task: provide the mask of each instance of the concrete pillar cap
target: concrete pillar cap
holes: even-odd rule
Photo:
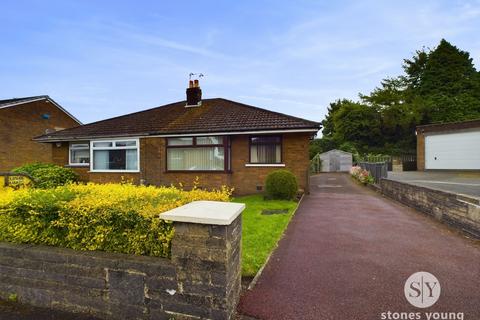
[[[216,225],[230,225],[240,214],[245,208],[245,204],[241,203],[237,203],[213,201],[195,201],[171,210],[170,210],[159,215],[161,219],[179,222]]]

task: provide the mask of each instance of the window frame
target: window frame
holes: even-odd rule
[[[248,138],[249,143],[248,146],[248,162],[246,166],[284,166],[283,159],[283,136],[281,135],[249,135]],[[280,147],[280,160],[281,161],[272,163],[264,162],[252,162],[251,153],[251,149],[252,145],[270,145],[273,143],[252,143],[252,139],[258,137],[278,137],[280,141],[278,143],[274,143],[275,145],[279,145]]]
[[[90,172],[109,173],[140,173],[140,139],[124,138],[126,139],[117,138],[115,139],[106,139],[90,140]],[[94,169],[94,159],[93,155],[95,150],[132,150],[137,149],[137,169],[132,170],[124,169]],[[135,146],[116,147],[115,144],[120,141],[130,142],[132,141],[137,142]],[[99,142],[112,142],[112,147],[94,147],[94,143],[98,143]]]
[[[85,141],[83,142],[69,142],[68,155],[68,164],[69,166],[80,167],[89,167],[92,157],[91,159],[90,145],[89,141]],[[72,160],[72,150],[81,150],[83,149],[87,149],[89,153],[90,158],[88,163],[73,163]],[[73,144],[74,146],[76,144],[85,144],[88,146],[85,148],[77,148],[79,149],[72,148]]]
[[[209,136],[190,136],[169,137],[165,138],[165,173],[196,173],[200,172],[205,173],[231,173],[231,163],[230,159],[231,151],[231,140],[229,136],[222,136],[213,135]],[[211,148],[214,147],[224,147],[224,170],[174,170],[168,168],[168,149],[185,148]],[[212,136],[218,137],[222,138],[222,144],[197,144],[197,138],[210,137]],[[168,145],[168,139],[173,139],[176,138],[192,138],[192,145]]]

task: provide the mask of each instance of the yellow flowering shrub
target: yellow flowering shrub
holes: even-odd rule
[[[161,213],[196,200],[229,201],[232,190],[225,187],[218,190],[207,191],[198,189],[187,191],[173,187],[136,186],[131,184],[90,184],[72,184],[50,189],[22,189],[15,191],[4,189],[0,190],[0,240],[21,243],[32,243],[59,246],[80,250],[100,250],[144,255],[168,257],[170,253],[170,243],[174,233],[172,224],[158,218]]]

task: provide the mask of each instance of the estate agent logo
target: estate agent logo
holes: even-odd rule
[[[416,272],[409,277],[405,283],[404,290],[405,296],[409,303],[418,308],[426,308],[431,306],[436,303],[440,296],[441,290],[440,284],[438,280],[435,276],[430,273],[426,272]]]

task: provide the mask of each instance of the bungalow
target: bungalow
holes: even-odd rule
[[[32,138],[39,135],[81,125],[81,122],[63,108],[49,96],[37,96],[0,100],[0,138],[2,142],[2,147],[0,151],[0,172],[8,171],[16,167],[33,162],[52,162],[50,148],[48,145],[43,145],[32,141]]]
[[[220,98],[201,100],[202,92],[197,80],[190,81],[186,100],[77,127],[43,135],[35,138],[36,142],[51,143],[54,163],[74,168],[83,180],[95,182],[118,182],[124,179],[143,184],[161,185],[182,184],[189,189],[197,178],[200,187],[210,188],[225,185],[234,187],[237,194],[247,194],[262,191],[266,175],[273,170],[281,168],[289,169],[297,176],[299,188],[308,189],[309,141],[319,129],[319,123],[310,121]]]

